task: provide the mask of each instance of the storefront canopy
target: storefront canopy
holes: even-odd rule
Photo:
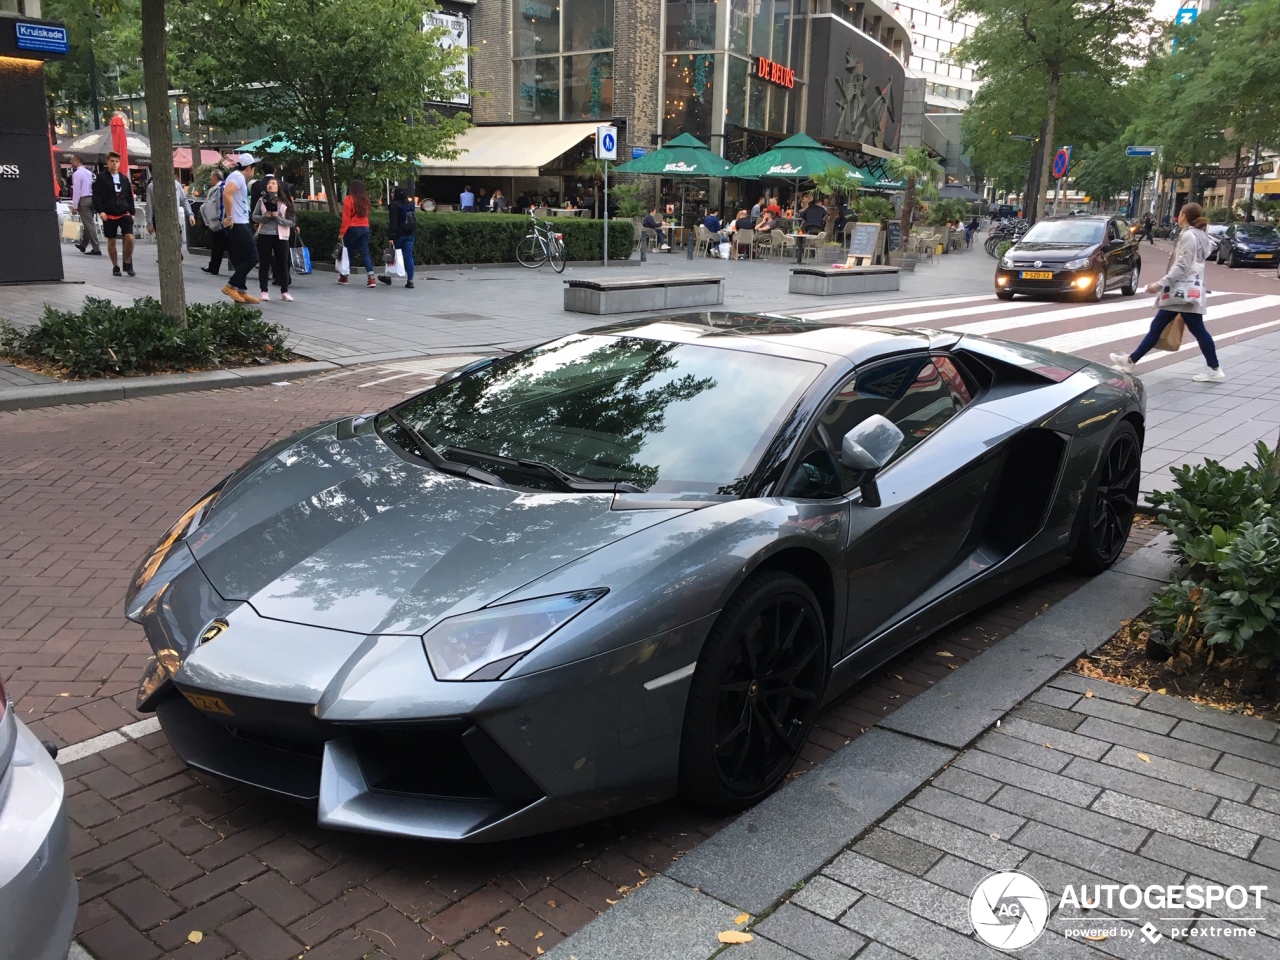
[[[64,159],[77,154],[85,163],[105,163],[107,154],[113,150],[112,132],[111,127],[107,126],[93,131],[64,138],[58,142],[57,149]],[[149,165],[151,154],[149,142],[146,137],[133,131],[126,131],[125,136],[128,159],[131,164]]]
[[[962,184],[948,184],[941,187],[939,191],[939,199],[953,198],[962,200],[966,202],[977,202],[983,199],[980,195]]]
[[[616,167],[618,172],[673,177],[721,177],[729,175],[732,164],[713,152],[708,146],[689,134],[682,133],[657,150]]]
[[[593,122],[578,123],[482,126],[470,127],[454,141],[454,148],[459,152],[455,159],[420,157],[417,163],[420,172],[426,175],[485,177],[531,177],[540,175],[540,170],[596,132],[597,124]]]
[[[865,183],[865,176],[850,164],[825,148],[817,141],[801,132],[781,142],[765,153],[735,165],[728,175],[744,179],[779,179],[793,181],[807,180],[832,168],[844,169]]]
[[[188,169],[192,167],[193,152],[192,147],[176,147],[173,153],[173,166],[177,169]],[[201,149],[199,164],[204,165],[221,163],[222,156],[217,150]]]

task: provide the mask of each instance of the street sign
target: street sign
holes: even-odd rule
[[[69,35],[66,26],[40,23],[17,22],[15,26],[16,46],[20,49],[65,54],[69,52]]]
[[[1126,156],[1131,157],[1147,157],[1156,156],[1159,150],[1158,146],[1134,145],[1126,146]]]
[[[1064,146],[1058,150],[1053,160],[1052,171],[1052,175],[1059,180],[1065,176],[1070,165],[1071,150],[1071,146]]]
[[[1198,14],[1198,8],[1192,7],[1185,7],[1178,10],[1175,17],[1175,25],[1188,25],[1195,22]]]
[[[616,161],[618,157],[618,128],[613,126],[603,125],[597,127],[595,145],[595,159]]]
[[[647,155],[648,150],[646,148],[633,146],[631,149],[631,153],[632,159],[639,159]]]

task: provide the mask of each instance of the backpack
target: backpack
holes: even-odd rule
[[[399,230],[399,237],[415,236],[417,226],[415,205],[410,202],[407,202],[402,205],[402,221]]]
[[[220,182],[211,189],[206,199],[201,206],[201,215],[209,231],[218,231],[223,228],[222,221],[224,216],[223,191],[225,180]]]

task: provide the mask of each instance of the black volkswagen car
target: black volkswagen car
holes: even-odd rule
[[[1229,225],[1219,239],[1216,255],[1217,262],[1233,267],[1248,265],[1271,266],[1280,261],[1280,234],[1274,226],[1260,223],[1234,223]]]
[[[1141,263],[1139,245],[1124,221],[1104,216],[1075,216],[1043,220],[1032,226],[1028,233],[1001,257],[995,275],[996,296],[1007,301],[1016,293],[1046,296],[1070,296],[1101,300],[1107,290],[1118,287],[1126,297],[1137,293]]]

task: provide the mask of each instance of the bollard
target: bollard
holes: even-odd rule
[[[693,260],[694,246],[694,236],[692,230],[686,230],[686,258],[691,261]]]
[[[647,262],[647,239],[642,232],[640,239],[639,247],[640,257],[640,261],[643,263]]]

